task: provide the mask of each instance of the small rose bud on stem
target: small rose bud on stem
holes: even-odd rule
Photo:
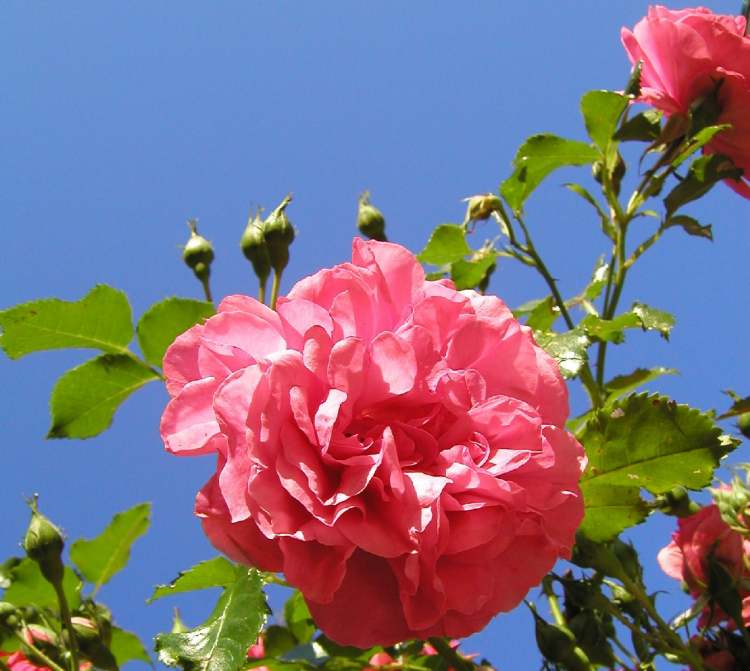
[[[295,237],[295,230],[288,218],[285,211],[292,199],[292,195],[288,194],[282,201],[271,213],[262,226],[271,267],[274,272],[270,307],[275,310],[280,284],[281,276],[289,261],[289,249]]]
[[[244,255],[251,263],[255,274],[259,281],[258,301],[265,303],[266,284],[271,271],[271,263],[264,230],[264,223],[260,218],[260,209],[258,209],[254,217],[249,220],[240,240],[240,246]]]
[[[36,496],[28,502],[32,512],[32,517],[23,542],[23,547],[30,559],[37,563],[43,576],[53,587],[56,594],[60,610],[61,619],[68,633],[68,643],[73,671],[78,671],[79,667],[78,658],[78,648],[69,607],[63,586],[63,582],[65,567],[61,557],[64,546],[64,541],[61,531],[47,518],[38,511],[38,502]]]
[[[183,259],[187,266],[191,269],[202,284],[207,302],[212,302],[212,298],[209,281],[210,273],[210,266],[214,258],[214,252],[211,243],[197,232],[197,220],[191,219],[187,222],[191,232],[189,239],[184,248],[183,253]]]
[[[385,234],[385,220],[381,211],[370,203],[370,196],[369,191],[366,191],[360,196],[359,201],[357,221],[357,226],[360,232],[366,237],[373,240],[385,242],[387,238]]]
[[[491,193],[486,193],[469,197],[464,199],[467,204],[467,208],[464,220],[465,227],[470,221],[481,221],[486,220],[494,213],[502,213],[502,204],[498,196]]]

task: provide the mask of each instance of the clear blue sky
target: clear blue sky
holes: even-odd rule
[[[622,88],[630,68],[619,42],[619,27],[634,24],[647,10],[642,0],[411,2],[291,2],[33,3],[5,0],[0,8],[0,306],[45,296],[79,299],[94,283],[105,282],[128,292],[136,315],[166,295],[197,295],[198,285],[180,262],[178,246],[186,239],[185,218],[196,217],[216,248],[214,293],[254,292],[256,285],[236,245],[252,205],[274,206],[288,190],[296,195],[289,214],[299,231],[285,283],[349,257],[357,194],[366,187],[387,217],[389,237],[419,250],[436,224],[462,218],[464,196],[497,189],[521,140],[539,130],[583,138],[577,106],[581,93],[592,88]],[[55,351],[12,362],[0,358],[2,462],[0,557],[16,553],[28,517],[22,496],[40,492],[42,505],[74,538],[97,534],[112,514],[146,499],[154,502],[153,531],[136,545],[130,567],[100,593],[121,625],[148,637],[168,627],[172,603],[143,604],[152,586],[213,553],[192,514],[194,494],[214,468],[211,459],[177,459],[164,453],[157,431],[166,393],[155,383],[125,403],[107,434],[89,441],[45,442],[48,392],[59,373],[84,359],[87,353]],[[632,279],[623,304],[635,299],[674,310],[679,321],[670,344],[637,333],[612,356],[612,373],[647,365],[675,365],[683,374],[655,387],[703,408],[725,406],[721,388],[750,393],[747,290],[750,278],[750,204],[722,186],[691,212],[715,227],[714,245],[671,231],[666,242],[649,253]],[[555,174],[528,207],[528,218],[540,248],[569,296],[582,286],[596,257],[607,249],[589,210],[559,185],[576,174]],[[499,618],[464,647],[486,655],[505,671],[537,667],[530,617],[522,610]],[[496,273],[491,287],[512,306],[545,293],[541,283],[527,270],[506,264]],[[678,589],[659,575],[653,554],[668,541],[672,520],[654,520],[638,532],[652,588]],[[192,625],[208,613],[213,597],[176,601]],[[716,12],[739,12],[740,0],[706,1]],[[667,602],[675,613],[681,602],[677,597]]]

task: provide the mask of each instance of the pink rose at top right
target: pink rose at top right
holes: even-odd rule
[[[720,153],[731,159],[744,173],[742,180],[725,180],[739,194],[750,199],[750,128],[750,38],[745,36],[746,22],[745,17],[715,14],[705,8],[670,10],[662,6],[649,7],[648,14],[631,29],[623,28],[621,32],[622,42],[633,65],[642,61],[640,101],[651,105],[668,115],[687,115],[692,108],[713,91],[719,81],[718,98],[720,109],[717,124],[731,124],[731,129],[718,133],[704,149],[707,154]]]

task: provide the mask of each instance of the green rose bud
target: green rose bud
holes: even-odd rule
[[[370,203],[369,196],[369,192],[366,191],[360,196],[359,201],[357,221],[357,226],[360,232],[367,238],[379,241],[388,241],[385,232],[385,220],[381,211]]]
[[[271,263],[267,244],[264,232],[264,224],[260,217],[260,211],[258,211],[253,218],[249,220],[240,240],[240,246],[244,255],[251,263],[255,274],[259,281],[261,289],[261,293],[264,297],[266,282],[271,272]],[[265,297],[259,299],[263,301]]]
[[[750,412],[746,412],[738,416],[737,425],[740,431],[745,437],[750,439]]]
[[[286,208],[292,200],[291,194],[284,198],[280,204],[269,216],[264,223],[263,228],[264,237],[266,242],[271,268],[280,275],[289,263],[289,249],[295,237],[295,231],[285,212]]]
[[[79,641],[83,643],[100,639],[100,633],[95,623],[88,618],[77,616],[72,616],[71,620],[74,630]]]
[[[39,564],[42,574],[50,583],[58,584],[62,582],[64,567],[61,556],[64,545],[62,533],[53,523],[38,511],[36,498],[30,502],[32,517],[23,542],[24,549],[29,557]]]
[[[187,266],[192,269],[197,276],[202,279],[201,274],[209,275],[209,268],[214,258],[214,252],[211,243],[197,232],[197,220],[189,220],[188,225],[191,232],[190,237],[184,248],[183,255],[183,259]]]

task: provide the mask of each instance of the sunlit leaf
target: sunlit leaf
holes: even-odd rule
[[[583,480],[598,486],[642,487],[654,494],[661,494],[679,485],[692,489],[701,489],[709,484],[719,460],[735,447],[736,443],[722,433],[710,416],[686,405],[677,404],[666,397],[658,395],[638,394],[616,402],[589,420],[579,437],[586,450],[589,461]]]
[[[246,665],[248,648],[255,642],[267,616],[267,607],[262,588],[263,581],[259,572],[254,569],[248,569],[241,574],[233,584],[225,589],[208,619],[201,625],[185,633],[157,634],[155,646],[160,661],[169,666],[181,666],[192,671],[236,671]]]
[[[57,597],[53,587],[43,576],[37,563],[30,559],[24,558],[10,570],[10,585],[2,596],[2,600],[18,606],[32,605],[43,608],[57,609],[58,605]],[[70,608],[76,608],[80,602],[81,581],[71,569],[66,566],[63,579],[63,589]]]
[[[584,334],[575,329],[561,334],[552,332],[535,332],[535,337],[539,345],[551,356],[556,360],[564,377],[568,378],[575,377],[580,371],[587,361],[587,349],[590,344],[590,339]]]
[[[614,377],[605,384],[605,388],[608,393],[607,402],[609,403],[627,394],[641,386],[664,375],[678,375],[678,370],[671,368],[658,367],[650,369],[639,368],[628,374],[621,375]]]
[[[639,319],[644,330],[657,330],[663,338],[668,339],[671,331],[675,324],[675,320],[674,316],[667,312],[649,306],[641,303],[634,303],[631,310]]]
[[[164,354],[166,350],[176,337],[197,323],[215,313],[215,307],[208,302],[176,297],[171,297],[152,305],[141,317],[137,326],[138,341],[145,360],[156,366],[161,367]]]
[[[0,346],[10,358],[14,359],[36,351],[64,348],[91,348],[113,353],[125,352],[133,336],[132,318],[131,311],[126,295],[122,292],[106,285],[97,285],[82,300],[71,302],[55,299],[42,299],[22,304],[0,311],[0,327],[3,331],[0,337]]]
[[[529,137],[519,149],[513,163],[515,172],[501,184],[501,193],[513,210],[518,213],[522,210],[524,202],[545,177],[558,168],[565,166],[585,165],[595,162],[599,157],[597,150],[585,143],[566,139],[550,134],[540,134]]]
[[[97,590],[126,565],[130,557],[130,551],[134,542],[147,531],[150,523],[151,503],[141,503],[125,511],[116,514],[101,534],[90,540],[81,539],[74,542],[70,551],[71,558],[80,572]]]
[[[441,224],[433,231],[426,246],[418,256],[420,261],[436,265],[448,264],[459,260],[471,253],[471,249],[466,241],[465,230],[462,226],[454,224]]]
[[[479,285],[496,262],[497,255],[494,253],[486,253],[477,259],[468,260],[460,259],[451,264],[451,277],[455,284],[457,290],[472,289]]]
[[[178,575],[170,584],[157,586],[148,601],[150,603],[162,597],[180,593],[216,587],[226,587],[234,583],[237,578],[238,568],[228,560],[220,556],[199,563],[185,571],[181,571]]]
[[[585,505],[585,516],[580,529],[589,539],[599,542],[612,539],[624,530],[642,522],[647,516],[650,510],[640,495],[640,490],[638,486],[627,486],[599,485],[594,481],[583,481],[582,486]]]
[[[581,100],[581,108],[586,128],[591,138],[603,153],[607,151],[620,119],[629,102],[628,97],[617,92],[602,90],[594,90],[584,94]]]
[[[114,413],[122,402],[133,392],[148,382],[160,379],[158,374],[130,355],[120,354],[104,354],[66,372],[57,382],[53,390],[50,402],[52,424],[48,434],[48,438],[87,438],[99,434],[110,426]]]
[[[151,660],[143,644],[137,635],[129,631],[124,630],[117,627],[112,627],[112,634],[110,646],[110,650],[114,657],[118,666],[121,666],[127,662],[132,661],[142,661],[150,664]]]

